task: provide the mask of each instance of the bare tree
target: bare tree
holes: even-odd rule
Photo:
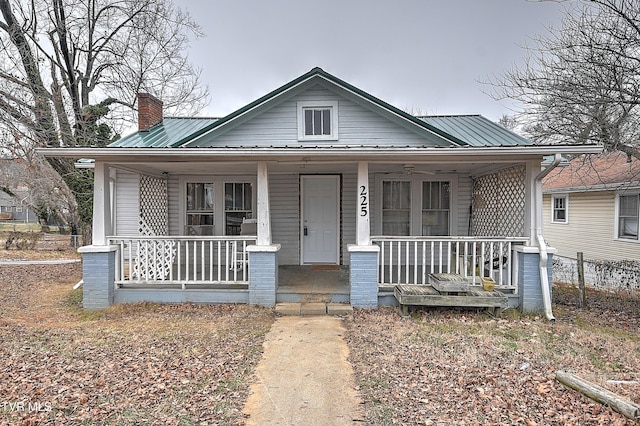
[[[190,36],[197,37],[202,35],[201,29],[187,13],[173,6],[170,0],[0,0],[0,134],[4,153],[24,159],[38,170],[48,165],[34,155],[34,148],[42,146],[104,146],[119,137],[119,133],[134,121],[136,93],[142,91],[151,93],[163,99],[166,109],[170,111],[179,109],[186,114],[198,111],[207,100],[207,89],[202,86],[199,71],[191,66],[186,55]],[[91,174],[85,170],[75,170],[70,160],[54,159],[48,162],[61,176],[68,187],[64,192],[73,195],[67,205],[77,207],[76,212],[70,213],[71,221],[89,222],[91,217]]]
[[[519,102],[518,122],[522,124],[527,136],[540,143],[583,143],[594,142],[603,143],[608,150],[619,150],[640,159],[640,3],[636,0],[591,0],[568,3],[565,16],[560,27],[534,39],[532,46],[527,46],[528,56],[524,66],[506,72],[491,83],[493,87],[492,96],[497,99],[510,98]]]

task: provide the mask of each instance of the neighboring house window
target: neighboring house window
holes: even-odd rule
[[[334,101],[326,102],[297,102],[298,112],[298,140],[338,140],[338,103]]]
[[[16,213],[21,213],[23,211],[23,207],[21,206],[16,206],[15,209]]]
[[[422,236],[444,236],[449,235],[450,199],[450,183],[445,181],[436,181],[432,182],[423,182],[422,205]]]
[[[201,183],[187,182],[186,187],[186,235],[214,235],[214,183]]]
[[[552,198],[552,222],[557,223],[568,223],[568,199],[567,195],[554,195]]]
[[[383,191],[382,204],[382,229],[383,235],[394,236],[403,236],[410,235],[411,197],[411,182],[407,181],[383,181],[382,186]]]
[[[618,200],[618,237],[628,239],[638,239],[639,207],[639,197],[638,193],[633,195],[619,195]]]
[[[241,225],[245,218],[251,218],[252,212],[252,187],[251,183],[225,183],[225,221],[226,235],[240,235]]]

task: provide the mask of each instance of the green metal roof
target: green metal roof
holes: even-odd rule
[[[219,119],[213,118],[207,118],[195,117],[191,118],[173,117],[165,117],[162,122],[152,127],[147,131],[138,131],[119,140],[109,145],[109,147],[133,147],[137,148],[154,147],[165,147],[178,146],[186,141],[199,131],[217,121]]]
[[[328,73],[319,67],[316,67],[308,72],[278,88],[249,104],[224,117],[207,127],[202,129],[191,137],[194,138],[213,130],[223,126],[227,123],[255,109],[295,87],[314,78],[322,78],[330,82],[362,97],[384,109],[413,123],[419,127],[438,135],[448,141],[455,146],[466,146],[465,142],[446,132],[412,115],[405,112],[346,82]],[[199,146],[186,141],[185,146]],[[174,148],[181,145],[173,144]]]
[[[428,123],[455,137],[464,141],[469,145],[475,147],[508,146],[532,145],[532,142],[510,131],[480,115],[450,115],[448,116],[425,116],[417,117]]]
[[[260,98],[222,118],[187,118],[167,117],[159,124],[146,131],[139,131],[110,144],[109,147],[133,147],[137,148],[156,147],[198,147],[198,141],[193,140],[208,132],[224,127],[228,123],[265,104],[293,88],[311,79],[322,78],[335,84],[367,100],[381,108],[447,140],[454,146],[462,147],[466,146],[479,147],[533,145],[530,141],[479,115],[461,115],[416,117],[389,104],[324,71],[320,68],[314,68],[308,72]]]

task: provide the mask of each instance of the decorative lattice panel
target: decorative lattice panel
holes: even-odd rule
[[[140,213],[139,224],[139,233],[142,235],[168,235],[168,192],[166,180],[146,175],[140,175],[140,185],[139,208]],[[145,223],[152,234],[144,234],[142,224]]]
[[[139,234],[145,236],[168,235],[168,196],[167,183],[165,179],[160,179],[145,175],[140,175],[140,184],[139,208],[140,214],[138,225]],[[172,240],[151,239],[140,241],[137,245],[137,251],[131,276],[143,280],[162,280],[169,276],[176,253],[176,243]]]
[[[522,165],[502,170],[496,173],[474,179],[473,190],[472,235],[479,236],[519,237],[524,235],[526,167]]]
[[[144,280],[164,280],[170,273],[177,251],[175,240],[160,240],[154,239],[152,240],[143,240],[138,243],[135,259],[131,276]],[[140,230],[142,235],[153,235],[152,231],[145,222],[141,220]]]

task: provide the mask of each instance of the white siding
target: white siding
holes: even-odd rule
[[[470,176],[461,176],[458,177],[458,192],[457,196],[458,206],[458,224],[457,235],[461,236],[465,236],[469,235],[469,229],[470,209],[472,197],[472,188],[473,184]]]
[[[568,223],[564,224],[556,223],[551,223],[551,194],[545,194],[543,201],[544,236],[549,245],[558,249],[558,255],[576,259],[576,252],[583,252],[585,259],[618,261],[628,259],[640,259],[640,243],[614,239],[615,215],[615,194],[612,190],[604,192],[572,193],[568,194]]]
[[[308,146],[325,145],[368,145],[377,144],[377,141],[388,142],[398,146],[424,146],[428,141],[409,130],[388,120],[360,105],[320,86],[315,87],[288,99],[224,134],[220,135],[210,142],[203,138],[203,143],[207,146]],[[297,128],[297,101],[335,101],[338,100],[338,109],[339,141],[323,141],[299,142]],[[434,144],[443,145],[444,141],[434,136],[431,140]]]
[[[280,264],[287,265],[299,264],[300,240],[299,228],[300,214],[300,209],[299,205],[300,201],[299,178],[298,174],[275,174],[269,176],[270,204],[271,213],[272,243],[281,244],[281,249],[278,255],[278,260]]]
[[[139,203],[139,175],[128,171],[120,170],[116,170],[116,228],[114,231],[114,235],[127,236],[138,235]]]
[[[175,176],[169,176],[167,184],[168,198],[168,211],[169,235],[183,235],[183,231],[180,227],[180,208],[179,185],[179,177]]]
[[[349,173],[342,176],[342,218],[342,264],[350,264],[349,259],[348,244],[356,244],[356,211],[357,189],[357,174],[353,174]]]

